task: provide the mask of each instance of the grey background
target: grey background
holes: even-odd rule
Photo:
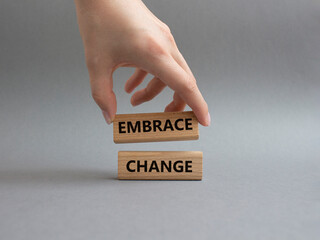
[[[91,98],[81,39],[79,35],[73,1],[57,0],[2,0],[0,4],[0,232],[0,239],[296,239],[320,239],[320,110],[320,2],[316,0],[206,0],[199,1],[173,0],[145,0],[146,4],[156,15],[170,26],[180,49],[195,74],[201,90],[209,105],[213,123],[209,128],[200,127],[200,141],[114,145],[112,138],[112,127],[106,125],[98,108]],[[204,152],[204,181],[117,181],[117,154],[118,150],[199,150]],[[123,86],[133,69],[121,69],[115,73],[115,91],[118,97],[118,113],[149,112],[162,111],[173,94],[168,89],[152,102],[132,109],[129,103],[130,96],[124,92]]]

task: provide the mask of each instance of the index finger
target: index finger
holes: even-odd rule
[[[178,93],[183,100],[187,103],[194,112],[200,124],[204,126],[210,126],[210,115],[208,111],[208,106],[197,86],[196,81],[192,75],[188,73],[170,56],[162,56],[157,58],[153,61],[149,61],[144,64],[147,71],[160,79],[165,83],[173,90]]]

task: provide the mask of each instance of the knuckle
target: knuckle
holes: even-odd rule
[[[175,40],[171,32],[171,30],[168,25],[167,25],[163,23],[161,27],[163,33],[165,37],[169,42],[174,43],[175,43]]]
[[[163,31],[167,33],[171,33],[171,30],[167,24],[163,23],[162,22],[161,28],[162,26]]]
[[[161,43],[152,33],[148,32],[142,34],[136,40],[134,45],[133,47],[138,51],[143,53],[148,56],[160,56],[167,55],[167,52],[165,48]]]
[[[173,36],[170,31],[165,31],[164,34],[165,32],[165,36],[167,39],[168,40],[172,43],[176,42],[175,41],[174,37]]]
[[[94,71],[102,67],[103,66],[107,68],[108,68],[114,65],[114,63],[115,63],[112,55],[111,52],[107,51],[99,51],[95,49],[93,50],[86,50],[85,54],[86,58],[86,63],[88,70],[90,70]]]
[[[97,54],[90,53],[86,53],[86,64],[89,71],[93,71],[96,70],[99,64],[99,56],[95,55]]]
[[[166,53],[166,51],[162,45],[154,36],[148,35],[146,37],[146,51],[152,54],[153,55],[165,55]]]
[[[95,69],[95,68],[97,64],[95,60],[95,58],[91,57],[87,57],[86,60],[86,64],[88,69],[91,70]]]
[[[175,44],[175,40],[172,34],[170,33],[166,33],[166,37],[169,42],[173,44]]]
[[[188,77],[185,82],[184,87],[184,91],[189,94],[195,93],[197,90],[197,85],[195,81],[189,77]]]
[[[96,91],[92,91],[91,93],[92,97],[97,104],[100,105],[103,103],[103,98],[102,94]]]

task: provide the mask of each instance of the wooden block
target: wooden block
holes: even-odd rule
[[[198,127],[198,122],[195,114],[191,111],[187,112],[178,112],[156,113],[128,114],[117,114],[113,122],[114,143],[152,142],[165,141],[191,140],[195,140],[199,138]]]
[[[118,179],[135,180],[202,180],[202,152],[196,151],[119,151],[118,156]]]

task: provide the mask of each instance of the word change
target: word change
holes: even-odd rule
[[[135,179],[164,180],[202,180],[202,152],[196,151],[120,151],[118,154],[118,179]]]

